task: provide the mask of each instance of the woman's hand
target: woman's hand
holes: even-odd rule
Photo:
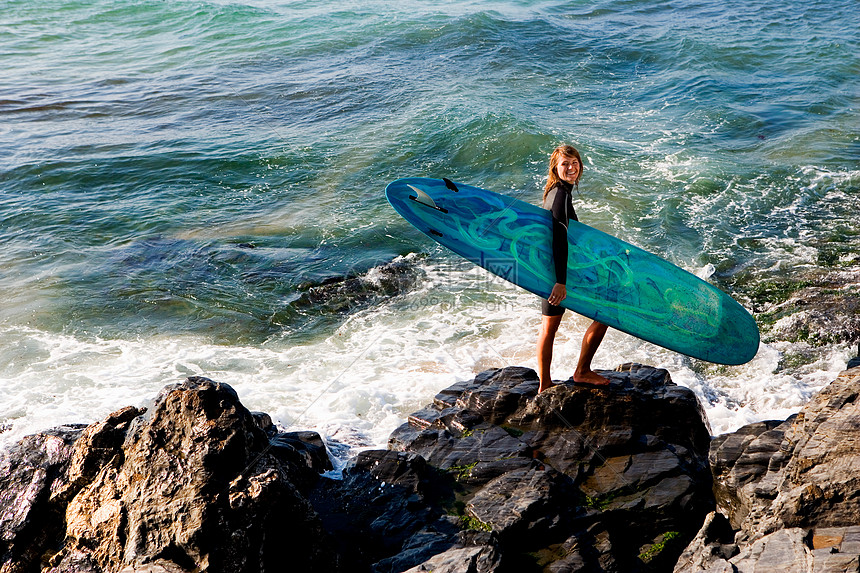
[[[566,286],[560,283],[556,283],[553,288],[548,298],[548,302],[554,306],[558,306],[566,297]]]

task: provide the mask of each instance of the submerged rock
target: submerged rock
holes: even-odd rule
[[[381,298],[399,295],[414,287],[424,276],[424,271],[413,262],[412,257],[399,257],[392,261],[375,267],[365,272],[343,276],[331,277],[317,284],[308,283],[299,285],[297,289],[303,293],[292,304],[299,309],[313,308],[317,312],[325,314],[349,312]]]
[[[781,279],[760,285],[754,290],[753,298],[761,302],[761,308],[757,309],[756,319],[765,329],[764,340],[802,341],[814,346],[834,344],[857,344],[860,340],[860,270],[855,263],[848,268],[822,273],[817,271],[794,277]]]

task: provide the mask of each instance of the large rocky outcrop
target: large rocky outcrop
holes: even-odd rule
[[[343,483],[322,479],[311,498],[327,529],[338,542],[340,554],[359,569],[380,572],[601,571],[670,571],[678,555],[713,504],[706,454],[710,438],[703,412],[692,391],[673,385],[665,371],[630,364],[614,372],[602,372],[613,380],[607,389],[562,384],[538,396],[536,373],[524,368],[495,369],[441,391],[432,404],[414,414],[390,436],[390,451],[363,451],[345,472]]]
[[[262,427],[268,416],[251,414],[241,404],[232,388],[202,378],[192,378],[182,384],[165,388],[150,414],[128,407],[89,427],[62,429],[28,437],[0,459],[0,569],[3,573],[135,571],[227,571],[244,572],[279,571],[286,555],[299,570],[334,570],[334,554],[328,550],[320,520],[299,489],[329,464],[322,447],[297,435],[268,435]]]
[[[685,551],[675,572],[752,572],[756,571],[804,573],[860,570],[860,425],[860,366],[845,371],[832,383],[820,392],[796,415],[782,422],[765,422],[749,425],[734,433],[717,437],[713,442],[710,456],[713,469],[718,513],[709,516],[697,537]]]
[[[705,455],[710,439],[704,412],[691,390],[673,384],[666,371],[638,365],[624,365],[615,372],[601,372],[612,380],[606,389],[562,384],[536,396],[538,381],[533,371],[516,367],[490,371],[440,392],[433,404],[409,417],[409,421],[391,435],[391,449],[420,454],[429,464],[451,475],[456,482],[448,518],[459,515],[460,524],[483,533],[449,540],[451,548],[416,567],[413,571],[540,571],[642,571],[671,569],[679,552],[712,505],[710,475]]]
[[[247,412],[231,387],[198,377],[165,389],[149,412],[127,407],[88,427],[63,428],[29,437],[0,457],[0,572],[207,572],[474,571],[668,571],[713,504],[707,454],[710,437],[702,409],[691,391],[673,384],[664,370],[629,365],[607,374],[613,383],[604,389],[561,384],[537,396],[537,377],[531,369],[511,368],[489,371],[445,390],[392,435],[389,450],[363,451],[349,465],[340,481],[320,476],[330,466],[321,438],[313,433],[276,433],[266,415]]]

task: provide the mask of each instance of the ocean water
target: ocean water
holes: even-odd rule
[[[89,423],[124,405],[147,405],[166,384],[197,374],[233,385],[248,408],[269,412],[283,428],[318,430],[344,456],[352,448],[384,445],[390,432],[443,388],[490,367],[536,364],[534,349],[540,317],[537,297],[494,278],[437,246],[402,220],[384,200],[384,185],[401,176],[443,176],[538,202],[551,149],[566,141],[581,149],[586,167],[575,205],[582,221],[663,256],[729,292],[759,318],[764,341],[754,361],[739,367],[713,366],[611,331],[594,360],[598,369],[633,361],[663,367],[701,397],[715,435],[761,419],[785,418],[834,377],[855,353],[854,340],[820,341],[781,335],[767,312],[811,276],[846,277],[834,292],[833,321],[840,321],[839,297],[857,292],[860,261],[860,14],[854,0],[761,0],[443,1],[427,3],[276,1],[5,0],[0,15],[0,445],[61,423]],[[587,320],[568,314],[556,345],[555,378],[571,375]]]

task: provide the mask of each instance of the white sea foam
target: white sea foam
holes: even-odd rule
[[[0,348],[4,348],[3,393],[0,397],[0,422],[12,427],[0,435],[3,446],[27,434],[64,423],[90,423],[125,405],[148,405],[164,385],[177,382],[190,375],[202,375],[232,385],[248,409],[266,411],[285,429],[316,429],[329,438],[355,448],[384,447],[390,433],[414,411],[429,403],[437,392],[459,380],[468,379],[484,369],[514,365],[536,367],[534,348],[540,319],[537,298],[470,265],[430,260],[423,264],[428,280],[418,289],[352,315],[325,338],[303,344],[274,340],[258,347],[216,346],[191,336],[124,340],[83,339],[22,328],[0,329]],[[787,343],[763,345],[754,360],[744,366],[720,367],[694,361],[611,329],[593,362],[596,368],[612,368],[624,362],[639,362],[667,369],[676,383],[692,388],[703,402],[714,434],[730,431],[752,421],[784,418],[799,409],[813,393],[835,378],[850,356],[850,349],[839,347],[823,352],[796,369],[784,368],[782,357],[802,349]],[[568,312],[557,340],[552,375],[563,380],[573,373],[587,319]]]

